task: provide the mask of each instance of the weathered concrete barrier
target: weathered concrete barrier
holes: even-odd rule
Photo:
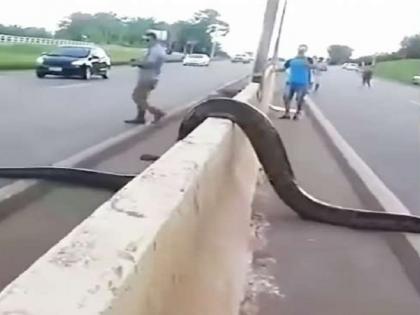
[[[208,119],[187,138],[173,146],[165,155],[98,209],[5,289],[0,295],[0,314],[63,315],[94,314],[145,314],[149,315],[160,314],[184,315],[195,314],[238,314],[239,305],[243,292],[248,261],[248,248],[251,207],[257,174],[258,162],[248,140],[239,128],[226,120]],[[251,84],[236,97],[239,99],[256,104],[257,85]],[[267,103],[259,103],[258,107],[267,108]]]

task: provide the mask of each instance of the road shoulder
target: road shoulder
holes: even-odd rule
[[[415,288],[406,275],[401,265],[388,244],[387,233],[373,232],[364,232],[302,220],[281,201],[272,190],[267,181],[263,180],[259,186],[254,200],[254,211],[260,227],[259,236],[262,242],[257,242],[258,248],[254,254],[253,264],[255,273],[264,279],[265,286],[258,298],[258,315],[291,314],[332,315],[379,314],[384,315],[399,314],[416,315],[420,306],[420,300]],[[308,116],[299,122],[281,121],[272,118],[284,141],[299,183],[310,193],[323,200],[340,205],[365,208],[345,174]]]

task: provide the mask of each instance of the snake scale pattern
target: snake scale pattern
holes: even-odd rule
[[[352,228],[359,229],[420,233],[420,217],[415,216],[341,207],[318,200],[305,191],[298,185],[285,148],[280,136],[268,117],[262,112],[250,105],[230,98],[213,98],[205,101],[190,110],[184,118],[179,129],[178,140],[182,140],[206,119],[210,117],[227,119],[238,125],[248,137],[265,172],[279,198],[303,219]],[[75,184],[108,189],[113,191],[117,191],[134,178],[135,174],[127,175],[72,168],[42,167],[24,167],[22,168],[0,168],[0,177],[25,179],[29,178],[59,181]],[[154,158],[149,156],[150,161]]]

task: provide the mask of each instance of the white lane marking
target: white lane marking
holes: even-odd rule
[[[384,209],[388,212],[394,212],[407,215],[412,213],[408,209],[399,199],[382,181],[366,163],[356,152],[341,135],[329,120],[324,115],[314,101],[309,98],[307,100],[309,107],[313,114],[332,141],[347,161],[349,165],[356,173],[370,191],[376,198]]]
[[[420,106],[420,102],[419,101],[411,100],[410,99],[410,103],[414,104],[415,105]]]
[[[406,215],[412,215],[410,211],[402,202],[383,182],[346,141],[328,119],[324,115],[315,103],[311,99],[307,99],[313,114],[327,134],[346,160],[350,166],[364,183],[367,188],[380,204],[385,211],[391,213],[396,213]],[[420,257],[420,234],[402,233],[406,238],[411,246]]]
[[[89,83],[74,83],[76,84],[71,84],[56,86],[52,86],[52,88],[57,89],[75,88],[80,87],[84,87],[89,85]]]

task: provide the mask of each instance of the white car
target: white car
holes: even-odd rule
[[[344,64],[343,64],[342,68],[346,70],[358,71],[359,69],[359,68],[358,64],[354,63],[346,63]]]
[[[420,83],[420,74],[415,76],[412,78],[413,85],[414,84],[419,85]]]
[[[231,60],[232,63],[242,63],[246,64],[250,63],[252,58],[247,54],[236,54]]]
[[[203,54],[189,54],[184,58],[183,63],[184,66],[209,66],[210,62],[210,58],[207,55]]]

